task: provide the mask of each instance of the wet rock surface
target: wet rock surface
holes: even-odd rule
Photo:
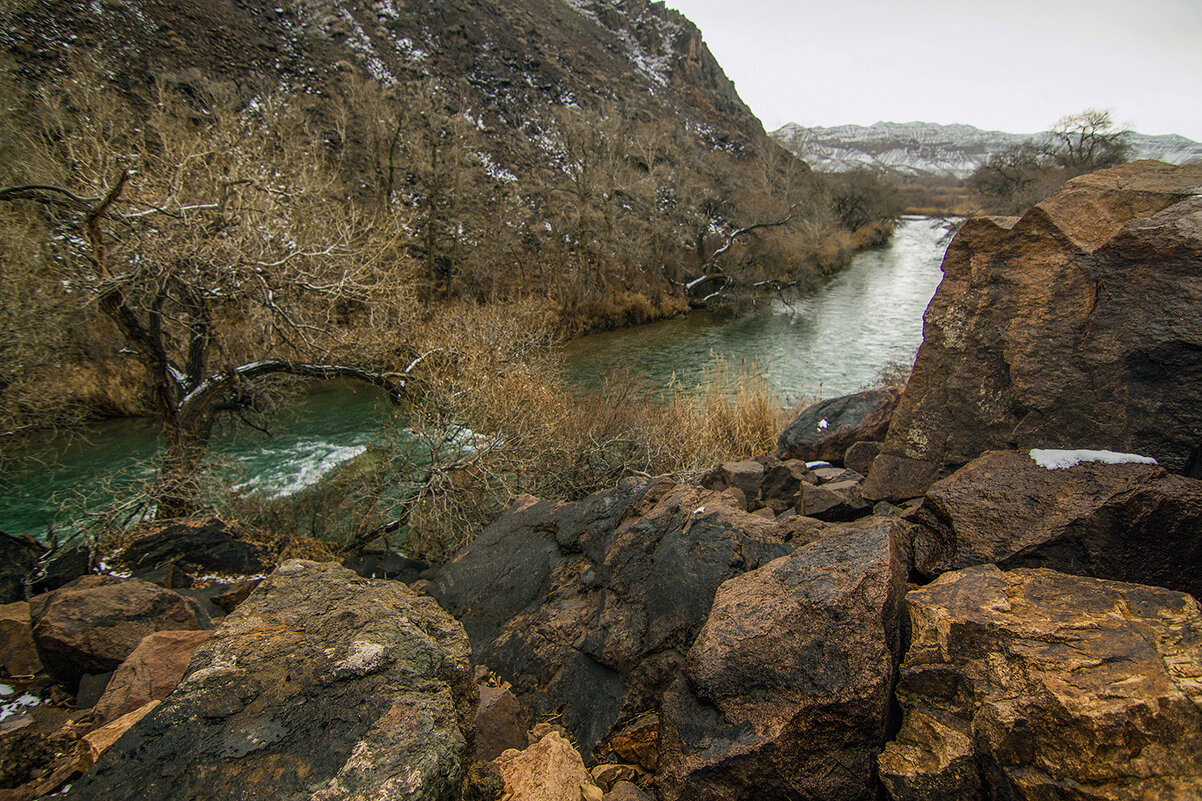
[[[1202,798],[1202,612],[1191,596],[1158,588],[1067,575],[1044,569],[1019,569],[1003,572],[991,565],[951,572],[905,597],[913,634],[896,692],[907,716],[900,731],[879,759],[880,776],[894,799],[958,798],[1073,799]]]
[[[433,602],[397,582],[364,580],[340,566],[294,560],[283,564],[199,647],[180,686],[100,757],[95,767],[70,790],[71,799],[340,799],[399,796],[450,801],[462,794],[472,747],[472,721],[478,700],[469,663],[470,651],[463,629]]]
[[[1202,326],[1199,266],[1202,262],[1202,201],[1195,188],[1202,184],[1202,165],[1171,166],[1158,162],[1142,161],[1076,178],[1021,218],[979,218],[966,223],[948,249],[943,265],[944,278],[926,313],[924,337],[908,386],[896,411],[882,453],[875,460],[863,492],[871,500],[919,497],[931,484],[990,449],[1089,448],[1146,454],[1174,473],[1202,476]]]
[[[162,531],[137,539],[123,550],[119,561],[137,576],[170,567],[194,577],[214,574],[225,575],[249,575],[266,573],[275,566],[267,547],[240,538],[224,521],[215,518],[202,524],[184,523],[167,526]]]
[[[906,588],[902,546],[906,522],[877,518],[845,527],[788,555],[722,584],[707,620],[689,651],[685,674],[669,691],[663,704],[659,788],[661,799],[870,799],[876,792],[872,766],[885,741],[894,671],[901,645],[901,601]]]
[[[446,567],[429,590],[464,626],[472,642],[474,658],[501,674],[538,714],[557,715],[586,755],[617,725],[655,708],[660,691],[676,677],[690,643],[709,612],[715,590],[724,580],[762,565],[819,535],[826,524],[800,517],[775,522],[746,513],[731,495],[660,481],[625,480],[617,489],[571,504],[525,498],[480,535],[468,549]]]
[[[1202,481],[1172,474],[1155,465],[1134,463],[1114,464],[1087,461],[1064,469],[1048,469],[1037,464],[1028,452],[989,452],[931,487],[913,520],[920,524],[915,537],[915,567],[924,576],[978,564],[995,563],[1003,567],[1046,567],[1069,573],[1166,587],[1202,597]]]

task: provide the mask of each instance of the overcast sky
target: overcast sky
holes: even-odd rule
[[[697,24],[710,48],[746,102],[770,131],[790,121],[805,125],[870,124],[876,121],[958,123],[1019,133],[1047,130],[1059,117],[1088,108],[1110,109],[1118,122],[1148,134],[1177,133],[1202,142],[1202,0],[876,0],[666,0]]]

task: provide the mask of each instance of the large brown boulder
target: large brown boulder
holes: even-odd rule
[[[1202,331],[1202,196],[1202,164],[1179,166],[1143,161],[1075,178],[1020,219],[982,218],[966,223],[948,249],[943,265],[944,278],[925,314],[924,338],[909,383],[863,489],[866,498],[895,500],[920,496],[933,483],[989,449],[1088,448],[1146,454],[1173,471],[1202,478]]]
[[[668,693],[663,703],[658,781],[661,799],[688,801],[783,800],[799,798],[874,799],[879,790],[874,773],[875,760],[886,740],[895,671],[901,648],[901,612],[906,572],[904,561],[905,522],[889,518],[876,518],[849,525],[764,566],[722,584],[706,622],[689,652],[685,675]]]
[[[30,602],[33,637],[45,670],[71,692],[75,691],[83,675],[105,673],[115,670],[134,650],[145,636],[155,631],[207,629],[213,627],[210,619],[195,602],[172,591],[138,579],[123,580],[101,575],[88,575],[52,592],[36,596]]]
[[[1166,587],[1202,597],[1202,481],[1172,474],[1151,463],[1107,463],[1089,458],[1124,458],[1117,455],[1097,454],[1070,467],[1051,469],[1042,465],[1065,464],[1080,456],[1071,452],[1001,452],[988,453],[932,486],[912,519],[921,524],[915,531],[914,550],[916,570],[928,576],[977,564],[995,563],[1003,567],[1047,567],[1070,573]]]
[[[402,797],[424,801],[459,801],[472,752],[472,721],[478,700],[469,662],[470,650],[463,628],[432,601],[398,582],[362,579],[341,566],[295,560],[284,563],[199,647],[177,689],[100,756],[94,768],[72,787],[71,798],[113,801],[140,799],[354,799]]]
[[[1202,613],[1193,597],[1164,589],[1067,575],[1044,569],[1018,569],[1004,573],[992,565],[944,574],[932,584],[906,595],[912,634],[897,693],[906,715],[902,729],[879,758],[880,776],[894,799],[1076,799],[1083,801],[1118,799],[1202,799]]]
[[[471,639],[474,657],[513,684],[514,692],[540,715],[555,715],[587,757],[615,726],[656,708],[661,690],[676,677],[688,648],[706,618],[718,586],[725,580],[791,552],[796,545],[813,539],[828,525],[797,516],[777,523],[745,512],[731,493],[704,490],[667,481],[630,480],[575,504],[524,498],[484,532],[440,574],[429,591],[461,622]]]
[[[894,412],[903,393],[900,387],[886,387],[821,401],[806,408],[785,428],[778,438],[778,450],[784,459],[841,461],[849,447],[858,442],[884,439]]]

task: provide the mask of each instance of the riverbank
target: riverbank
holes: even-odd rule
[[[860,253],[848,268],[835,274],[814,292],[783,305],[777,300],[751,314],[722,317],[703,311],[634,328],[579,338],[563,348],[569,377],[576,385],[597,386],[606,369],[640,375],[643,388],[666,391],[673,382],[686,393],[702,384],[717,355],[732,365],[757,365],[783,406],[854,391],[875,383],[881,368],[893,362],[909,363],[922,337],[921,315],[939,280],[940,232],[921,220],[903,220],[889,246]],[[320,385],[289,403],[271,424],[276,435],[270,440],[252,432],[225,431],[214,440],[211,451],[215,458],[239,466],[235,483],[271,495],[311,484],[344,459],[381,440],[381,427],[393,412],[383,393],[368,386]],[[0,532],[43,531],[62,502],[134,486],[153,477],[150,462],[157,450],[157,428],[147,417],[105,421],[74,438],[50,437],[28,443],[36,462],[0,476],[7,503],[0,511]]]

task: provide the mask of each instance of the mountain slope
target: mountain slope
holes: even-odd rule
[[[772,132],[771,136],[807,161],[815,170],[836,172],[865,167],[880,171],[915,176],[926,174],[964,178],[994,153],[1029,140],[1039,141],[1047,138],[1048,133],[1022,134],[983,130],[967,125],[943,125],[921,122],[899,123],[879,122],[870,126],[848,125],[829,127],[805,127],[791,122]],[[1202,158],[1202,144],[1177,135],[1150,135],[1131,133],[1130,142],[1133,160],[1148,158],[1179,164]]]

